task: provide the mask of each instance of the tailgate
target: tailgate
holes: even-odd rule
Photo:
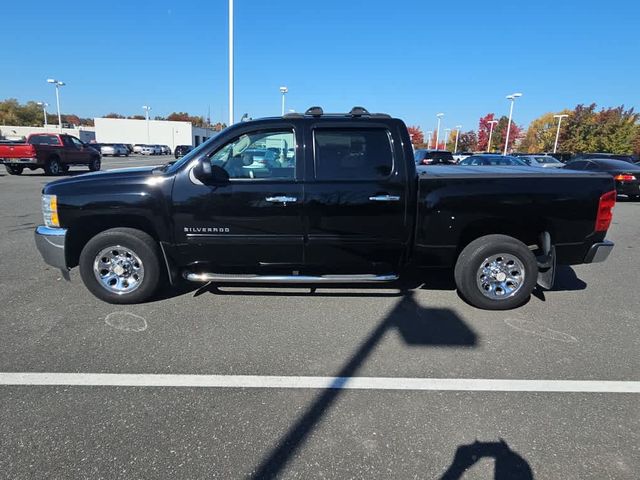
[[[25,144],[0,144],[0,161],[4,160],[4,161],[17,159],[30,159],[36,156],[35,148],[32,145],[24,143]]]

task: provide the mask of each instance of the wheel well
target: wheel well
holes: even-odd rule
[[[458,254],[470,243],[478,238],[488,235],[497,234],[507,235],[516,239],[528,246],[535,245],[540,247],[540,235],[549,229],[541,222],[531,222],[530,224],[514,223],[513,220],[508,221],[497,219],[491,219],[469,225],[461,232],[460,239],[458,243]]]
[[[98,234],[111,228],[126,227],[140,230],[150,235],[157,242],[159,238],[155,229],[149,220],[143,217],[122,215],[116,217],[108,216],[93,216],[89,219],[82,219],[68,229],[65,248],[67,264],[70,268],[77,267],[81,251],[89,240]]]
[[[52,160],[54,159],[60,161],[60,159],[59,155],[54,153],[55,154],[50,154],[47,158],[47,160]]]

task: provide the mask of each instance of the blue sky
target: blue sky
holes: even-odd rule
[[[279,85],[288,85],[287,106],[301,112],[311,105],[322,105],[326,111],[347,111],[352,105],[363,105],[371,111],[386,112],[429,130],[435,126],[437,112],[445,112],[443,128],[462,123],[464,129],[476,129],[479,117],[487,113],[506,114],[509,107],[505,95],[518,91],[525,95],[516,103],[514,118],[521,125],[546,112],[594,102],[601,106],[627,105],[640,108],[640,2],[612,0],[607,2],[546,0],[480,2],[476,1],[434,2],[423,0],[305,0],[235,0],[236,117],[247,111],[253,118],[280,114]],[[165,115],[173,111],[187,111],[193,115],[205,115],[210,107],[212,120],[227,120],[227,0],[79,1],[27,1],[2,3],[3,45],[0,57],[0,98],[47,100],[53,113],[56,95],[45,79],[52,76],[68,83],[61,93],[62,111],[90,117],[114,111],[125,115],[142,114],[141,105],[152,105],[152,115]]]

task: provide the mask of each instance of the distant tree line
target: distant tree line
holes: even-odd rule
[[[0,102],[0,125],[30,126],[39,127],[44,126],[44,117],[43,108],[34,101],[29,101],[24,104],[20,104],[16,99],[10,98]],[[156,116],[154,120],[187,121],[198,127],[207,127],[219,131],[226,127],[226,124],[219,122],[212,124],[202,116],[192,116],[185,112],[174,112],[166,117]],[[74,114],[61,114],[62,123],[78,126],[94,126],[94,122],[93,118],[82,118]],[[103,116],[106,118],[134,119],[143,120],[146,118],[142,115],[138,115],[126,116],[113,112]],[[57,113],[53,114],[47,112],[47,122],[51,125],[58,125],[58,120]]]
[[[567,115],[562,121],[559,135],[558,152],[586,153],[591,152],[604,152],[620,154],[640,154],[640,114],[636,113],[633,108],[626,109],[622,106],[597,110],[596,103],[589,105],[578,105],[572,110],[565,110],[556,113],[549,112],[532,121],[526,130],[512,120],[509,136],[508,151],[515,151],[532,153],[549,152],[553,151],[558,124],[558,120],[554,115]],[[500,152],[504,151],[508,121],[508,117],[504,116],[497,118],[492,112],[480,118],[478,131],[459,132],[458,151],[489,151]],[[412,142],[416,148],[424,148],[428,145],[435,149],[436,139],[435,131],[429,142],[425,142],[424,134],[419,126],[411,126],[410,130]],[[456,131],[451,131],[446,143],[447,149],[454,150]],[[441,130],[440,141],[437,148],[445,148],[444,134]],[[494,124],[491,134],[491,144],[489,148],[489,136],[493,120],[498,122]]]

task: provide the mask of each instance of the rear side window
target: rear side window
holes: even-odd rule
[[[388,177],[393,169],[393,158],[389,133],[384,129],[315,129],[314,133],[315,151],[315,178],[319,180],[376,180]]]
[[[29,139],[29,144],[40,145],[59,145],[59,141],[57,135],[32,135]]]

